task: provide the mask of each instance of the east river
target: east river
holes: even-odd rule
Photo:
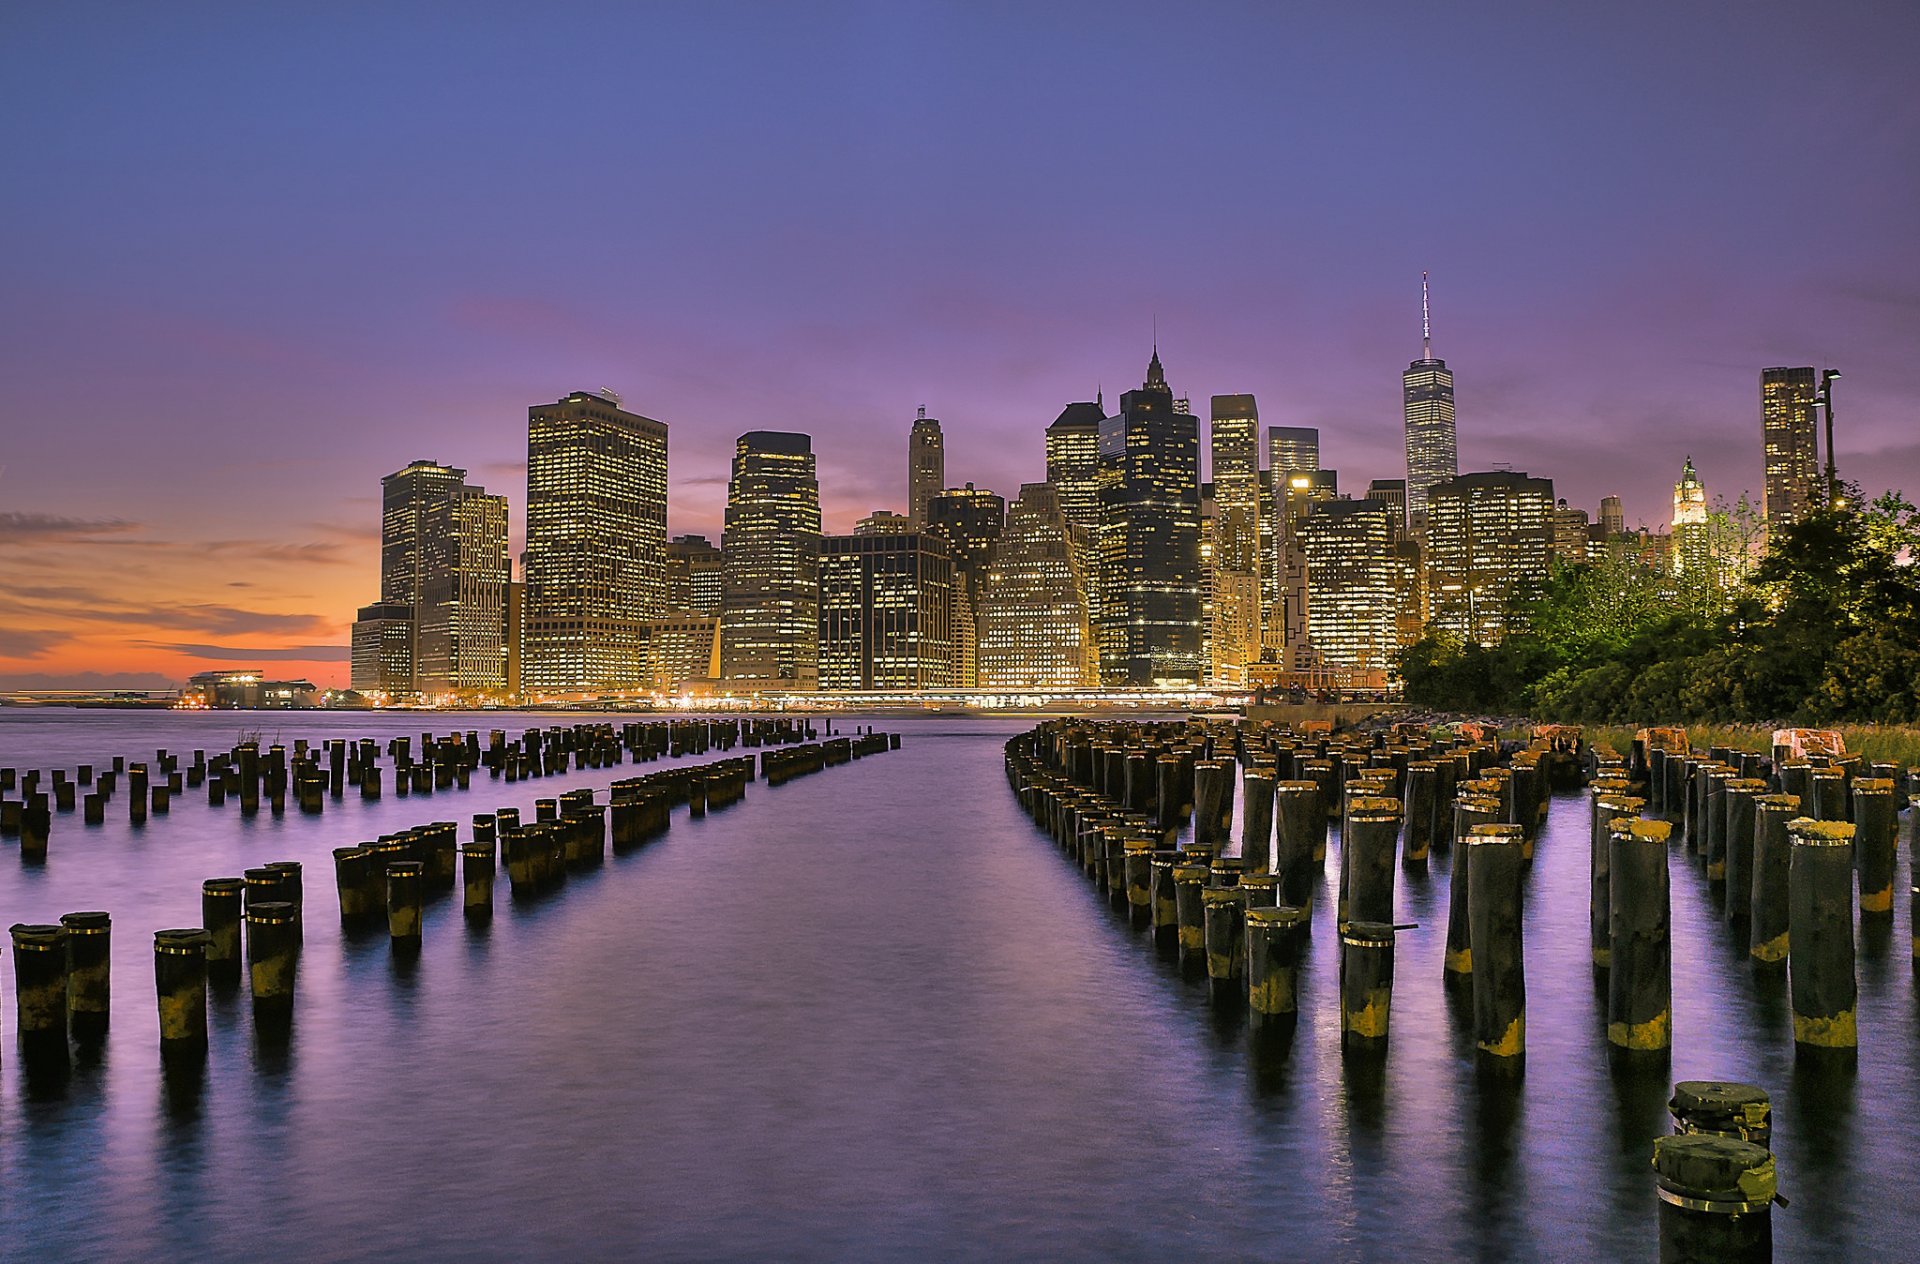
[[[1291,1056],[1254,1061],[1238,1015],[1210,1004],[1021,812],[1004,779],[1002,744],[1031,720],[883,717],[903,748],[774,788],[756,782],[742,804],[695,821],[677,809],[670,833],[530,904],[509,899],[503,874],[490,928],[468,930],[455,897],[430,904],[419,959],[396,962],[384,934],[341,933],[330,851],[417,824],[515,805],[636,774],[632,765],[431,795],[330,801],[321,817],[210,808],[199,790],[135,830],[121,789],[98,828],[56,813],[47,864],[30,868],[0,847],[0,914],[10,924],[101,908],[113,915],[113,1025],[107,1044],[59,1078],[27,1074],[16,1048],[11,963],[6,966],[0,1089],[0,1250],[7,1258],[402,1259],[1004,1259],[1008,1258],[1635,1259],[1653,1257],[1657,1208],[1649,1156],[1673,1079],[1742,1079],[1771,1091],[1783,1207],[1773,1213],[1778,1259],[1912,1259],[1920,1238],[1920,1021],[1908,944],[1909,848],[1903,835],[1894,924],[1859,932],[1860,1056],[1849,1071],[1796,1064],[1784,981],[1757,977],[1724,928],[1698,863],[1673,852],[1674,1053],[1670,1071],[1611,1071],[1588,947],[1585,798],[1557,798],[1526,882],[1527,1072],[1517,1088],[1481,1084],[1461,1008],[1441,984],[1448,859],[1399,881],[1397,954],[1390,1051],[1375,1070],[1342,1063],[1330,899],[1318,899]],[[245,992],[212,994],[211,1051],[200,1077],[161,1074],[151,932],[200,922],[200,881],[289,858],[304,863],[307,911],[291,1040],[281,1050],[257,1045]],[[230,748],[245,729],[271,741],[397,735],[643,717],[0,710],[0,765],[44,769]]]

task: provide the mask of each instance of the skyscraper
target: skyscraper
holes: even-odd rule
[[[911,518],[890,510],[877,509],[857,521],[853,534],[861,536],[878,535],[900,535],[913,533],[915,529]]]
[[[944,541],[922,532],[901,535],[829,536],[822,539],[819,569],[819,688],[846,690],[917,690],[952,686],[954,673],[953,603],[955,571]]]
[[[1281,475],[1313,472],[1320,468],[1319,447],[1319,434],[1316,427],[1268,427],[1268,466]]]
[[[524,689],[530,693],[570,693],[632,689],[646,684],[646,622],[665,611],[667,425],[625,410],[610,392],[573,392],[555,403],[529,408],[527,526],[522,632]]]
[[[1711,575],[1707,493],[1688,455],[1685,461],[1680,479],[1674,486],[1671,526],[1671,556],[1673,573],[1691,579],[1704,580]]]
[[[915,527],[925,526],[927,502],[945,487],[944,444],[940,421],[927,417],[925,408],[921,407],[910,431],[908,466],[908,516]]]
[[[511,573],[508,552],[508,506],[506,498],[463,485],[423,507],[421,552],[425,560],[421,597],[415,608],[415,688],[428,694],[455,691],[504,691],[507,683],[506,596]]]
[[[1769,523],[1784,524],[1799,520],[1820,501],[1821,484],[1818,457],[1816,400],[1817,374],[1813,367],[1778,367],[1764,369],[1760,379],[1765,467],[1765,516]]]
[[[1609,495],[1602,498],[1600,505],[1600,517],[1599,526],[1608,539],[1625,533],[1624,511],[1621,499],[1615,495]]]
[[[414,606],[419,602],[424,585],[427,565],[426,551],[422,546],[422,519],[428,507],[444,500],[447,495],[465,486],[466,470],[421,459],[382,479],[382,534],[380,602]]]
[[[1099,425],[1104,418],[1103,396],[1097,394],[1096,401],[1069,403],[1045,432],[1047,481],[1055,490],[1061,511],[1072,528],[1071,545],[1079,551],[1075,569],[1084,585],[1096,636],[1098,624],[1097,543],[1100,527],[1098,480]]]
[[[1098,630],[1103,680],[1113,685],[1197,684],[1205,668],[1201,652],[1202,587],[1197,423],[1190,414],[1177,412],[1155,348],[1143,386],[1122,396],[1117,414],[1101,421],[1099,448],[1100,504]]]
[[[1554,558],[1565,564],[1578,564],[1588,561],[1589,543],[1589,525],[1587,511],[1570,506],[1563,497],[1555,502],[1550,518],[1550,553]]]
[[[1389,507],[1393,539],[1397,542],[1405,538],[1407,532],[1406,511],[1407,487],[1404,479],[1376,479],[1369,482],[1364,498],[1382,503]]]
[[[675,614],[719,615],[721,609],[724,578],[723,552],[702,535],[683,535],[668,541],[665,558],[666,595],[665,610]]]
[[[1403,387],[1407,473],[1407,514],[1410,528],[1417,534],[1426,529],[1429,492],[1434,485],[1457,476],[1457,461],[1453,377],[1444,360],[1432,357],[1426,273],[1422,275],[1423,355],[1403,373]]]
[[[1492,471],[1465,474],[1435,486],[1429,499],[1427,539],[1429,618],[1433,626],[1479,644],[1496,644],[1508,629],[1508,603],[1526,583],[1544,577],[1548,568],[1554,495],[1551,480],[1530,478],[1524,472]]]
[[[982,689],[1072,689],[1097,685],[1098,668],[1086,598],[1087,582],[1076,570],[1084,553],[1070,541],[1077,529],[1067,520],[1057,490],[1047,483],[1024,484],[1011,510],[977,607],[977,684]]]
[[[1391,507],[1380,500],[1325,500],[1314,505],[1301,527],[1310,599],[1307,614],[1310,640],[1321,661],[1326,665],[1379,671],[1390,667],[1399,644],[1397,617],[1400,581],[1393,536]]]
[[[975,586],[983,579],[1003,530],[1005,515],[1005,502],[1001,496],[968,483],[964,488],[951,488],[937,492],[926,504],[923,529],[926,533],[943,539],[947,544],[955,566]]]
[[[813,689],[818,680],[820,509],[814,458],[808,435],[755,430],[739,437],[733,462],[725,515],[722,665],[725,678],[751,689]]]
[[[399,602],[379,602],[359,608],[352,631],[350,672],[351,686],[355,691],[393,694],[410,692],[413,688],[414,624],[412,606]]]
[[[1252,394],[1213,395],[1210,412],[1210,451],[1214,508],[1213,516],[1208,651],[1210,678],[1222,684],[1244,685],[1247,667],[1260,659],[1261,596],[1259,427],[1256,401]]]

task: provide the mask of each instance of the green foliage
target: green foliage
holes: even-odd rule
[[[1405,650],[1398,668],[1410,703],[1442,709],[1526,714],[1565,721],[1625,723],[1776,721],[1815,725],[1851,721],[1899,725],[1920,721],[1920,510],[1895,493],[1863,504],[1856,488],[1848,488],[1841,503],[1773,533],[1759,562],[1743,575],[1755,541],[1751,507],[1717,508],[1710,519],[1716,557],[1730,562],[1708,576],[1670,577],[1623,551],[1603,561],[1554,568],[1544,580],[1515,599],[1510,635],[1495,647],[1479,647],[1436,633]]]

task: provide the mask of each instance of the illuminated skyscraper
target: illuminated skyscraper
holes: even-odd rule
[[[1432,488],[1426,542],[1428,569],[1428,602],[1430,625],[1476,643],[1493,645],[1508,631],[1508,602],[1525,583],[1545,577],[1548,569],[1554,496],[1551,480],[1530,478],[1524,473],[1495,471],[1464,474]]]
[[[424,694],[463,691],[504,692],[507,684],[506,600],[510,571],[508,552],[509,511],[506,498],[464,485],[429,504],[421,511],[424,584],[416,608],[415,687]]]
[[[1004,526],[1005,510],[1003,497],[969,483],[963,488],[944,489],[929,500],[926,510],[925,532],[945,542],[954,567],[953,630],[955,672],[951,683],[957,687],[972,687],[977,675],[977,613],[981,589]]]
[[[574,392],[553,404],[529,408],[527,527],[523,621],[523,686],[528,693],[594,692],[638,688],[647,682],[647,622],[665,612],[667,425],[623,409],[612,393]]]
[[[756,430],[738,438],[725,513],[722,663],[725,679],[750,689],[806,690],[816,688],[818,680],[820,512],[815,463],[808,435]]]
[[[1208,653],[1210,679],[1227,685],[1245,684],[1247,666],[1260,660],[1261,594],[1259,427],[1256,401],[1252,394],[1213,395],[1210,412],[1210,450],[1213,496],[1212,537]]]
[[[1319,446],[1319,434],[1316,427],[1268,427],[1268,466],[1279,474],[1309,473],[1320,469]]]
[[[1103,681],[1112,685],[1198,684],[1205,667],[1201,651],[1202,587],[1197,423],[1190,414],[1177,412],[1156,348],[1143,386],[1122,396],[1118,413],[1100,423],[1099,464],[1100,505],[1098,631]]]
[[[1322,664],[1382,671],[1391,666],[1399,644],[1397,617],[1400,581],[1392,530],[1392,508],[1380,500],[1325,500],[1313,505],[1301,528],[1309,595],[1307,618],[1311,643]]]
[[[1101,526],[1098,485],[1099,429],[1104,416],[1103,397],[1098,395],[1095,402],[1071,402],[1045,431],[1047,481],[1055,490],[1062,513],[1074,529],[1072,543],[1079,551],[1077,572],[1088,588],[1086,596],[1097,633],[1098,617],[1097,555],[1096,544]]]
[[[843,690],[912,690],[950,687],[954,682],[953,603],[955,571],[944,541],[921,532],[903,535],[827,536],[822,540],[819,568],[819,688]]]
[[[1555,559],[1567,564],[1579,564],[1589,560],[1589,525],[1587,511],[1570,506],[1562,497],[1555,504],[1550,519],[1550,552]]]
[[[1067,689],[1097,686],[1098,669],[1086,599],[1087,583],[1076,570],[1083,552],[1070,541],[1076,529],[1066,518],[1056,489],[1047,483],[1024,484],[1008,515],[1005,529],[982,591],[977,612],[977,681],[981,689]]]
[[[723,552],[702,535],[684,535],[671,539],[666,546],[666,610],[676,615],[691,614],[714,617],[721,611],[724,577]]]
[[[414,635],[413,607],[401,602],[382,602],[359,608],[351,636],[351,686],[355,691],[392,694],[409,692],[413,689]]]
[[[1816,370],[1811,367],[1774,367],[1761,371],[1761,392],[1765,470],[1765,516],[1769,523],[1782,524],[1797,521],[1819,502],[1822,489],[1818,460],[1817,418],[1815,400],[1818,388]]]
[[[914,527],[926,525],[926,508],[930,499],[944,488],[944,442],[940,422],[926,416],[925,408],[921,407],[910,431],[908,471],[908,516]]]
[[[1671,528],[1671,550],[1672,568],[1675,574],[1697,579],[1708,577],[1711,572],[1711,552],[1706,491],[1688,455],[1680,479],[1674,486]]]
[[[382,537],[380,602],[412,606],[419,603],[426,579],[427,555],[423,545],[423,516],[429,508],[465,486],[466,470],[421,459],[382,479]]]
[[[1403,373],[1403,385],[1407,470],[1406,507],[1410,529],[1417,533],[1426,529],[1429,492],[1434,485],[1457,476],[1457,461],[1453,377],[1444,360],[1432,357],[1427,295],[1427,277],[1422,273],[1423,356]]]

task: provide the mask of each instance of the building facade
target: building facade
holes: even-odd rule
[[[611,393],[574,392],[553,403],[529,408],[527,519],[522,633],[524,690],[535,695],[632,690],[646,685],[646,623],[666,611],[667,425],[624,409]]]
[[[1455,477],[1458,471],[1454,404],[1454,379],[1445,361],[1432,357],[1426,276],[1422,275],[1423,355],[1403,372],[1403,396],[1407,477],[1407,515],[1410,528],[1417,534],[1426,529],[1430,488]]]
[[[359,609],[352,629],[350,671],[351,688],[362,693],[400,694],[412,691],[413,646],[414,624],[412,606],[399,602],[379,602]]]
[[[1098,685],[1099,671],[1086,595],[1088,586],[1081,568],[1085,552],[1072,539],[1078,529],[1067,518],[1057,490],[1048,483],[1024,484],[1012,507],[976,609],[977,685],[983,689],[1075,689]]]
[[[1692,580],[1704,580],[1710,578],[1712,565],[1707,493],[1688,455],[1685,461],[1680,479],[1674,486],[1671,526],[1671,558],[1673,574]]]
[[[910,431],[908,465],[908,517],[915,528],[925,525],[927,505],[930,499],[945,487],[944,441],[940,423],[937,419],[927,417],[925,408],[921,407]]]
[[[1309,633],[1317,664],[1370,671],[1390,668],[1399,645],[1398,612],[1400,582],[1389,506],[1379,500],[1332,500],[1314,503],[1300,530],[1310,598],[1307,613]]]
[[[1530,478],[1524,472],[1492,471],[1464,474],[1432,488],[1426,543],[1428,566],[1427,602],[1432,626],[1478,644],[1493,644],[1502,639],[1509,627],[1509,603],[1522,587],[1547,575],[1552,539],[1551,519],[1555,500],[1551,480]]]
[[[668,542],[665,555],[666,611],[674,614],[689,613],[705,616],[717,616],[721,610],[724,581],[723,552],[703,535],[681,535]]]
[[[507,688],[507,641],[506,598],[511,572],[508,550],[509,511],[506,498],[464,485],[425,507],[422,513],[422,553],[426,560],[421,597],[415,608],[415,688],[422,693],[505,693]]]
[[[1104,684],[1135,686],[1197,684],[1203,676],[1199,466],[1197,423],[1189,413],[1178,412],[1156,350],[1141,388],[1123,394],[1117,414],[1101,421],[1099,449],[1100,528],[1098,542],[1098,635]]]
[[[821,523],[815,461],[808,435],[755,430],[739,437],[733,462],[725,514],[722,670],[728,682],[750,689],[807,690],[817,687],[819,647],[819,575]]]
[[[944,541],[925,532],[901,535],[827,536],[822,539],[819,567],[819,688],[835,690],[912,690],[946,688],[955,684],[954,604],[955,568]]]
[[[1813,367],[1776,367],[1764,369],[1760,378],[1765,470],[1765,517],[1769,523],[1784,524],[1800,520],[1819,503],[1820,481],[1816,400],[1819,380]]]
[[[676,693],[709,688],[717,682],[720,674],[720,615],[682,612],[649,621],[647,655],[649,686],[657,690]]]

